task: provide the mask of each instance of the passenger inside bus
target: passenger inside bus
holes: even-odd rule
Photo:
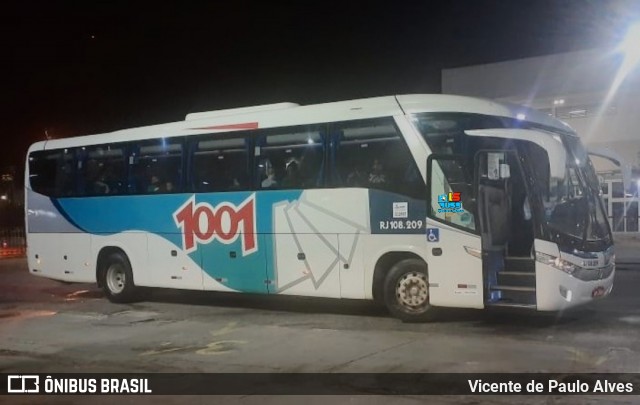
[[[368,179],[369,183],[374,186],[379,186],[387,183],[387,177],[384,171],[383,165],[379,159],[374,159]]]
[[[109,186],[105,180],[105,176],[98,163],[95,159],[92,159],[87,162],[86,170],[86,174],[87,182],[89,186],[89,193],[94,195],[99,194],[109,194],[110,190]]]
[[[233,177],[231,184],[229,188],[230,191],[236,191],[243,190],[247,188],[249,184],[249,182],[245,173],[241,173],[234,176]]]
[[[261,182],[261,186],[263,189],[266,188],[274,188],[276,187],[278,183],[276,179],[276,175],[275,170],[272,165],[268,164],[265,171],[266,175],[266,178]]]
[[[147,192],[152,193],[156,193],[161,191],[161,186],[160,181],[158,177],[154,175],[152,175],[150,179],[149,185],[147,187]]]
[[[301,180],[300,176],[299,165],[296,161],[292,159],[286,166],[285,176],[282,182],[282,188],[297,188],[301,186]]]
[[[362,187],[366,185],[368,181],[367,174],[361,168],[359,164],[356,164],[352,171],[347,175],[346,182],[347,186],[352,187]]]
[[[169,193],[175,192],[174,191],[174,187],[172,182],[169,181],[164,183],[164,187],[163,191]]]

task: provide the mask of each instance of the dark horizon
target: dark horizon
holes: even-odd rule
[[[284,2],[274,5],[239,1],[216,4],[112,3],[108,4],[32,3],[8,8],[5,16],[3,77],[7,78],[4,94],[3,144],[0,167],[22,164],[28,144],[44,138],[45,129],[55,138],[90,134],[181,120],[187,113],[287,101],[306,104],[406,93],[439,93],[441,69],[616,45],[630,21],[640,18],[640,1],[564,1],[456,1],[413,4],[375,3]]]

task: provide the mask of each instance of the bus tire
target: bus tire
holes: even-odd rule
[[[105,294],[109,301],[116,303],[126,303],[134,301],[137,295],[137,290],[134,284],[133,275],[130,263],[126,255],[120,252],[112,252],[103,260],[102,267],[100,285],[102,286]]]
[[[384,286],[384,302],[390,313],[404,322],[423,322],[431,319],[433,314],[433,309],[429,303],[428,277],[427,266],[422,260],[411,258],[402,260],[393,265],[385,277]]]

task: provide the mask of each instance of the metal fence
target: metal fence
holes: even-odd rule
[[[633,195],[626,194],[622,181],[609,179],[601,182],[603,202],[607,210],[607,214],[611,225],[612,231],[616,233],[635,234],[640,234],[640,212],[639,208],[640,204],[640,197],[637,192]]]
[[[0,228],[0,258],[9,257],[20,257],[25,255],[26,251],[26,240],[24,228],[14,227],[16,228]]]

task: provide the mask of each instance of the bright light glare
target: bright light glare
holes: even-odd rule
[[[622,43],[616,48],[616,51],[622,53],[624,58],[611,85],[602,105],[602,111],[606,111],[607,108],[611,103],[621,85],[629,74],[637,65],[640,60],[640,23],[635,24],[630,26],[626,36]],[[598,116],[591,126],[593,128],[597,128],[599,124],[599,118]],[[592,133],[587,135],[588,139]]]
[[[612,83],[604,103],[605,106],[609,104],[615,95],[623,81],[636,66],[640,60],[640,22],[631,26],[627,32],[627,35],[622,43],[618,46],[617,51],[624,53],[624,58],[616,76]]]
[[[7,200],[7,196],[6,195],[2,195],[1,197],[0,195],[0,199],[3,200]]]
[[[519,120],[525,120],[526,116],[525,114],[520,113],[518,114],[517,114],[516,118]]]
[[[565,101],[564,99],[558,99],[554,100],[553,104],[556,105],[562,105],[566,102]]]
[[[628,29],[626,37],[617,49],[624,54],[624,59],[617,75],[615,85],[619,85],[622,80],[637,66],[640,61],[640,23],[637,23]]]
[[[640,22],[630,27],[624,40],[620,46],[620,51],[624,53],[627,58],[633,59],[637,62],[640,61]]]
[[[307,143],[309,144],[313,144],[314,142],[314,140],[310,138],[308,138]]]

